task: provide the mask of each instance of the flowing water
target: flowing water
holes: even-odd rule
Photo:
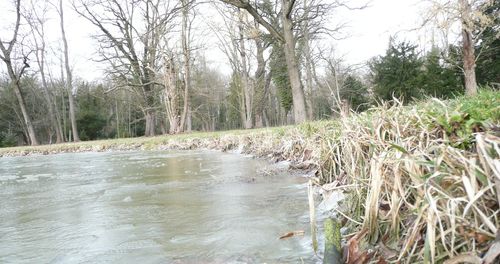
[[[79,153],[9,158],[0,158],[0,263],[244,263],[310,263],[313,259],[309,235],[279,240],[280,235],[291,231],[308,229],[307,197],[305,179],[281,173],[269,175],[259,171],[270,165],[263,161],[233,154],[204,151],[142,151],[132,152]]]

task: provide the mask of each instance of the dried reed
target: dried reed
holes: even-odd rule
[[[324,183],[336,181],[358,187],[349,191],[350,212],[345,212],[362,225],[351,222],[347,225],[353,230],[368,230],[365,240],[365,249],[378,250],[378,257],[388,262],[411,263],[415,262],[436,263],[465,253],[480,256],[486,252],[494,240],[500,224],[499,204],[500,200],[500,138],[494,133],[500,119],[488,120],[475,127],[473,122],[469,122],[465,113],[459,113],[466,118],[457,121],[452,119],[447,105],[435,100],[419,106],[405,107],[398,102],[384,106],[373,111],[341,120],[340,135],[327,141],[322,152],[324,166],[319,180]],[[448,122],[448,127],[442,126],[443,120]],[[398,255],[386,253],[391,252],[397,251]],[[482,132],[472,133],[478,128]],[[498,106],[499,96],[495,94]]]

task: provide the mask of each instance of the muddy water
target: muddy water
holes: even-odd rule
[[[269,164],[262,161],[234,154],[203,151],[191,152],[144,152],[82,153],[32,157],[0,158],[0,263],[244,263],[309,263],[313,260],[309,236],[278,240],[281,234],[291,231],[308,229],[307,204],[304,179],[283,174],[269,175],[258,173]]]

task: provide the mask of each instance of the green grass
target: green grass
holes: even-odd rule
[[[471,119],[482,121],[489,120],[496,121],[500,120],[500,92],[488,89],[489,90],[481,90],[477,96],[473,97],[462,97],[455,101],[456,106],[460,112],[463,112],[469,115]]]

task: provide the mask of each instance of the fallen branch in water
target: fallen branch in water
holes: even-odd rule
[[[286,233],[279,237],[279,239],[283,239],[290,238],[296,236],[303,236],[305,233],[305,231],[301,230],[297,230],[299,231],[295,231]]]

